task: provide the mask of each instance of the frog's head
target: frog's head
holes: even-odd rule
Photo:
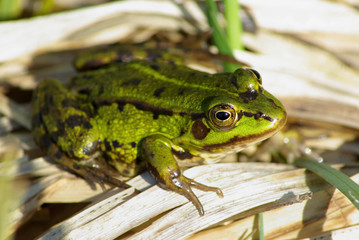
[[[235,151],[239,151],[249,145],[263,140],[271,136],[283,127],[286,121],[286,112],[282,104],[272,95],[263,89],[261,78],[258,72],[254,70],[245,68],[240,68],[230,75],[227,84],[231,85],[231,90],[228,94],[210,97],[204,100],[202,104],[202,108],[206,117],[194,121],[190,129],[192,149],[196,149],[201,152],[218,153]]]

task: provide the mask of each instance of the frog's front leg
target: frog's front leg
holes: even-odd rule
[[[204,211],[202,205],[196,196],[191,189],[192,186],[203,191],[211,191],[216,192],[218,196],[223,197],[223,193],[219,188],[206,186],[184,176],[181,171],[177,163],[172,154],[172,144],[171,140],[161,135],[153,135],[148,137],[143,141],[142,146],[142,156],[147,164],[148,169],[151,174],[156,180],[158,184],[162,187],[176,192],[183,195],[194,204],[198,211],[200,215],[204,215]]]

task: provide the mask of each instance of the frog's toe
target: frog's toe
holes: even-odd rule
[[[216,192],[216,193],[219,197],[223,197],[223,194],[220,188],[207,186],[197,182],[192,179],[188,178],[181,174],[180,170],[175,170],[171,172],[170,177],[167,181],[161,181],[157,179],[160,185],[166,188],[176,192],[184,196],[190,201],[191,201],[198,211],[201,216],[205,215],[204,214],[204,210],[203,207],[201,203],[197,197],[193,192],[191,188],[192,187],[196,188],[203,191],[209,191]]]
[[[92,167],[86,167],[80,166],[83,168],[79,169],[81,168],[76,169],[75,173],[79,174],[82,177],[88,182],[89,182],[91,187],[93,187],[94,182],[98,183],[103,190],[107,190],[106,189],[104,185],[105,183],[110,185],[114,187],[118,187],[124,189],[130,188],[130,186],[124,182],[118,179],[111,175],[106,173],[107,172],[100,169]]]

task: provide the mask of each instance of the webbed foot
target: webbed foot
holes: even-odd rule
[[[193,187],[205,191],[210,191],[215,192],[219,197],[223,197],[222,191],[218,188],[204,185],[184,176],[172,154],[172,142],[164,136],[160,135],[154,135],[146,138],[142,144],[142,156],[145,160],[149,171],[156,180],[159,185],[164,188],[178,193],[185,196],[188,200],[192,202],[197,209],[200,215],[204,215],[204,210],[202,205],[195,194],[193,192],[191,188]]]

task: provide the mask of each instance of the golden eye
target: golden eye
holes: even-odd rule
[[[223,131],[229,130],[230,129],[234,127],[236,122],[237,122],[237,114],[235,110],[232,105],[226,104],[220,104],[211,108],[209,112],[209,118],[212,124],[216,127]]]

